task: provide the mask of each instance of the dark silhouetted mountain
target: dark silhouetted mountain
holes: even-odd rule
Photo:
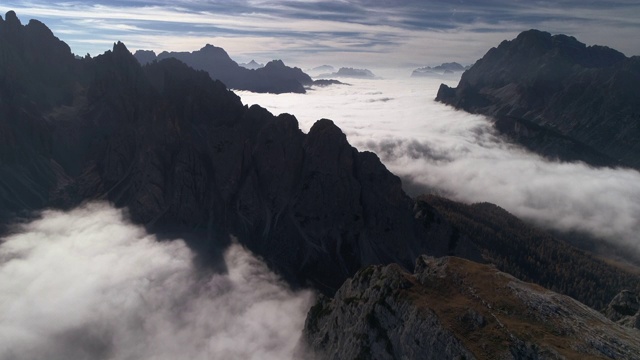
[[[317,77],[337,77],[356,78],[373,79],[377,78],[370,70],[366,69],[360,69],[348,68],[342,67],[336,72],[329,74],[322,74]]]
[[[256,60],[252,60],[248,63],[240,63],[239,65],[242,67],[253,70],[258,69],[264,67],[264,64],[260,64],[255,61]]]
[[[212,79],[220,80],[228,87],[234,89],[265,93],[304,93],[306,85],[312,85],[312,79],[298,68],[292,68],[285,66],[281,60],[275,60],[268,63],[263,67],[255,70],[244,68],[231,59],[224,49],[217,47],[208,44],[200,50],[192,52],[163,52],[153,58],[148,51],[137,51],[135,55],[141,64],[146,64],[154,60],[161,60],[169,58],[175,58],[195,69],[207,71]]]
[[[342,286],[333,298],[320,297],[307,315],[301,347],[313,350],[319,359],[576,359],[636,359],[640,351],[640,338],[638,331],[618,325],[596,311],[570,298],[519,280],[488,265],[483,265],[455,257],[437,258],[422,256],[416,261],[415,270],[412,274],[395,265],[373,266],[362,269]]]
[[[618,51],[602,46],[587,46],[572,37],[531,30],[521,33],[515,40],[502,42],[498,47],[490,50],[467,71],[463,74],[457,88],[452,89],[443,84],[438,91],[437,100],[464,110],[494,117],[499,131],[530,149],[548,157],[566,160],[581,160],[594,165],[623,165],[640,169],[640,104],[635,93],[640,84],[640,56],[628,58]]]
[[[329,294],[364,265],[397,262],[410,268],[418,253],[445,254],[453,229],[439,217],[414,219],[414,202],[402,191],[400,179],[388,171],[373,152],[359,152],[349,144],[343,132],[329,120],[320,120],[305,135],[292,115],[275,116],[259,106],[246,107],[224,84],[172,57],[141,65],[121,42],[114,45],[112,50],[94,58],[75,59],[66,45],[54,37],[40,22],[22,26],[11,12],[0,25],[0,62],[0,138],[0,208],[5,216],[51,207],[69,208],[90,200],[105,200],[127,209],[132,220],[165,237],[182,237],[208,261],[213,261],[232,235],[256,253],[294,285],[310,284]],[[266,71],[286,69],[280,61],[267,64]],[[219,48],[204,48],[214,56],[224,54]]]
[[[449,74],[453,74],[459,72],[463,72],[466,68],[455,62],[445,63],[434,67],[429,67],[429,66],[416,69],[412,72],[411,77],[420,77],[436,75]]]

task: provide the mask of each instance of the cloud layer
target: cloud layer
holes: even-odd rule
[[[225,252],[228,274],[217,274],[195,269],[192,263],[193,255],[181,240],[158,242],[140,227],[129,224],[122,212],[103,204],[92,204],[68,213],[47,211],[41,219],[21,227],[18,233],[3,239],[0,248],[0,359],[213,359],[290,359],[300,336],[312,295],[308,292],[293,293],[257,259],[235,243]]]
[[[463,1],[423,0],[384,1],[378,0],[327,1],[321,0],[295,1],[257,0],[228,1],[153,0],[85,1],[81,2],[29,0],[9,0],[0,5],[1,13],[13,8],[21,18],[37,18],[45,22],[78,54],[90,53],[96,55],[106,51],[114,41],[123,41],[132,49],[187,51],[196,50],[209,43],[225,48],[237,61],[246,62],[253,58],[262,63],[278,57],[298,66],[310,67],[328,63],[339,66],[421,66],[438,64],[445,61],[456,61],[468,64],[479,58],[491,47],[503,40],[515,37],[519,32],[533,28],[572,35],[587,43],[612,46],[630,55],[640,54],[637,34],[640,29],[640,4],[636,1],[584,1],[566,0],[551,2],[518,2],[502,0]]]
[[[582,163],[563,163],[548,161],[517,146],[503,141],[494,132],[488,120],[481,116],[468,114],[434,102],[438,86],[442,81],[455,87],[459,78],[453,77],[417,79],[407,79],[408,74],[404,74],[404,79],[368,80],[351,80],[352,86],[337,86],[313,90],[308,95],[290,94],[272,95],[240,92],[243,102],[260,104],[275,113],[288,112],[297,116],[303,129],[308,130],[315,121],[323,117],[333,119],[343,130],[352,144],[361,150],[375,151],[390,170],[404,179],[405,188],[414,195],[424,192],[435,192],[463,202],[491,202],[497,204],[520,217],[557,230],[586,232],[613,242],[629,245],[640,252],[640,172],[626,169],[594,169]]]

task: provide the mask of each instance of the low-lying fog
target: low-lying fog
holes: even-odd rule
[[[409,78],[408,73],[403,76],[376,80],[340,79],[352,85],[339,85],[314,89],[305,94],[283,94],[279,95],[238,92],[245,104],[259,104],[276,114],[287,112],[296,115],[305,133],[320,118],[330,118],[346,133],[351,144],[361,150],[375,151],[391,171],[403,178],[406,191],[412,195],[432,191],[468,203],[485,201],[495,203],[520,217],[554,229],[587,232],[610,241],[626,244],[640,251],[640,172],[623,169],[596,169],[581,163],[563,163],[548,161],[517,146],[505,142],[496,136],[486,118],[459,111],[434,101],[440,82],[456,87],[459,76],[435,78]]]
[[[104,204],[92,204],[67,213],[53,211],[45,212],[42,218],[21,227],[17,233],[0,240],[0,360],[157,359],[292,359],[312,297],[311,292],[292,292],[260,261],[237,244],[231,245],[223,255],[228,269],[227,274],[215,274],[194,268],[192,262],[194,255],[181,240],[159,242],[140,227],[130,224],[123,213]]]

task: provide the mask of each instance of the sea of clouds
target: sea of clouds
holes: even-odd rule
[[[158,359],[292,359],[313,297],[309,291],[293,292],[258,259],[238,244],[232,244],[223,255],[228,272],[219,274],[193,266],[194,255],[181,240],[159,242],[141,227],[131,224],[123,211],[115,209],[104,203],[93,203],[68,212],[45,211],[41,218],[16,228],[14,234],[0,240],[0,360]]]
[[[308,131],[315,121],[321,118],[331,118],[346,134],[351,144],[361,150],[375,151],[389,169],[402,178],[405,189],[410,195],[432,192],[466,203],[493,202],[522,218],[555,230],[588,233],[615,243],[624,244],[640,252],[640,172],[627,169],[594,168],[582,163],[563,163],[544,159],[516,145],[504,141],[496,134],[487,118],[466,113],[434,101],[440,83],[456,86],[460,75],[411,79],[406,73],[377,80],[343,79],[351,85],[339,85],[314,89],[305,94],[259,94],[247,92],[238,92],[244,103],[261,105],[276,114],[286,112],[296,115],[304,132]]]

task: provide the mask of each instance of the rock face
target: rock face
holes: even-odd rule
[[[422,256],[417,259],[415,271],[412,275],[395,265],[367,267],[345,282],[333,298],[321,297],[311,309],[306,320],[302,346],[317,353],[319,359],[572,359],[578,358],[621,359],[635,359],[640,351],[640,339],[636,330],[625,328],[612,322],[599,313],[570,298],[518,280],[489,266],[453,257],[437,258]]]
[[[623,325],[640,330],[640,299],[636,293],[626,290],[618,294],[607,307],[604,312],[609,319]]]
[[[52,206],[68,208],[90,199],[108,200],[121,207],[127,207],[132,220],[163,236],[183,237],[211,264],[232,234],[295,285],[310,285],[330,294],[363,265],[397,262],[411,268],[412,261],[420,252],[439,253],[433,249],[446,248],[451,231],[447,224],[414,220],[413,201],[402,192],[400,180],[388,171],[374,153],[359,152],[348,143],[344,134],[329,120],[320,120],[304,135],[293,116],[284,114],[277,117],[257,106],[247,107],[219,81],[214,81],[203,71],[196,71],[172,57],[141,66],[122,43],[115,44],[112,50],[94,58],[75,59],[66,45],[57,39],[40,22],[22,26],[11,12],[0,25],[0,57],[0,172],[0,216],[8,217]],[[283,67],[277,62],[266,67]]]
[[[465,67],[455,62],[445,63],[434,67],[429,67],[429,66],[416,69],[412,72],[411,77],[421,77],[437,75],[450,74],[459,73],[465,71]]]
[[[249,69],[241,66],[231,59],[224,49],[209,44],[199,50],[192,52],[162,52],[155,57],[155,53],[147,51],[137,51],[134,55],[142,65],[155,61],[170,58],[175,58],[195,69],[207,71],[212,79],[220,80],[229,88],[256,92],[279,93],[305,93],[305,86],[313,84],[312,79],[298,68],[292,68],[285,66],[281,60],[275,60],[255,69]]]
[[[438,92],[437,100],[471,112],[495,117],[497,129],[521,144],[548,157],[566,160],[581,160],[594,165],[621,165],[640,168],[640,144],[637,140],[640,136],[640,104],[635,93],[640,83],[640,57],[627,57],[618,51],[602,46],[586,46],[572,37],[531,30],[521,33],[515,40],[502,42],[498,47],[490,50],[467,71],[463,74],[457,88],[450,88],[443,84]]]

